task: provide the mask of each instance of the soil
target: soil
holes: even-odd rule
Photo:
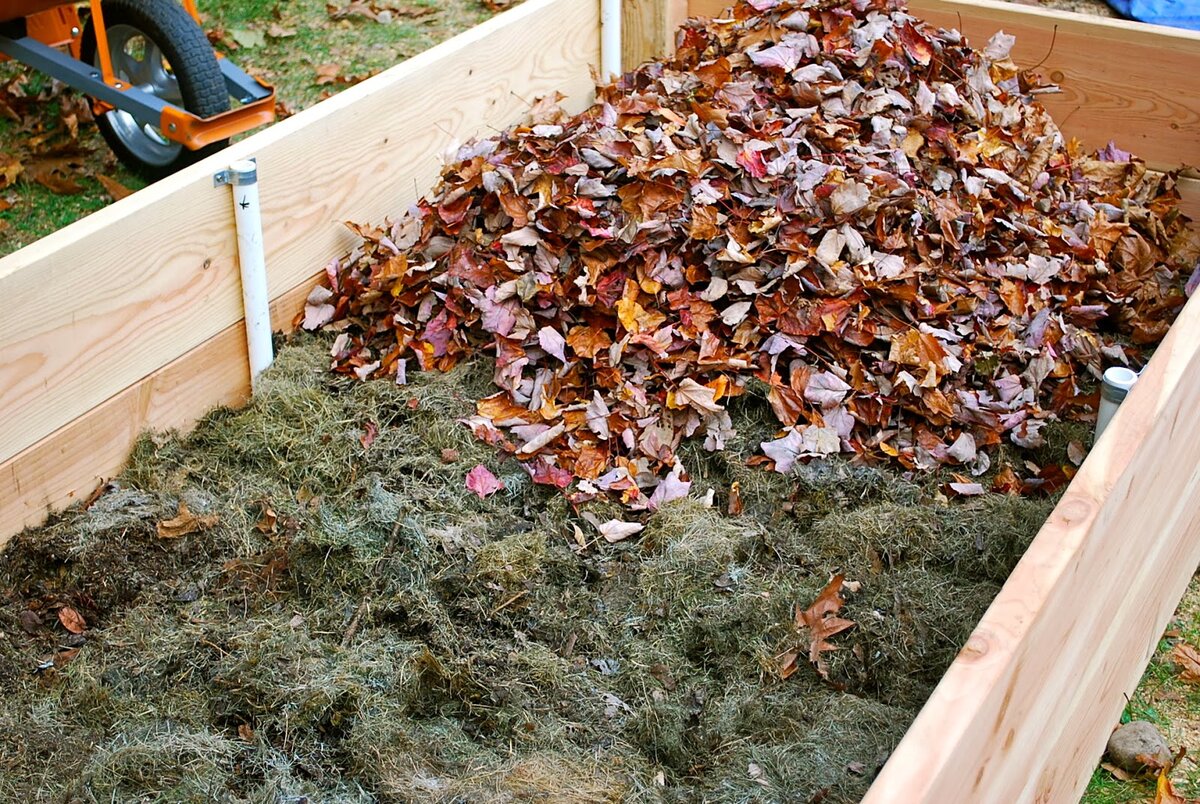
[[[667,504],[637,537],[609,545],[583,515],[606,519],[621,512],[596,504],[576,512],[455,422],[488,387],[488,368],[474,362],[445,375],[420,375],[408,386],[340,380],[327,372],[329,342],[306,336],[282,348],[260,396],[244,411],[216,410],[190,434],[145,437],[125,472],[92,501],[14,539],[0,560],[0,800],[444,801],[475,800],[662,801],[855,800],[863,793],[1054,503],[996,495],[948,502],[933,478],[912,479],[843,462],[813,463],[789,478],[743,465],[772,421],[765,399],[745,397],[734,412],[740,436],[726,453],[689,455],[697,490],[715,489],[718,508],[693,499]],[[811,603],[836,570],[852,581],[843,614],[858,625],[833,639],[828,682],[810,664],[781,681],[773,657],[799,642],[791,624],[795,606]],[[480,462],[496,473],[506,488],[485,500],[465,491],[464,476]],[[739,481],[746,509],[739,518],[724,513],[726,491]]]

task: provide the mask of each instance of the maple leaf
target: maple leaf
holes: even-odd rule
[[[856,622],[837,616],[845,602],[840,593],[844,583],[844,576],[838,573],[829,582],[810,606],[806,608],[796,605],[793,625],[799,645],[776,656],[777,671],[784,680],[796,672],[799,655],[807,652],[808,660],[815,667],[822,678],[829,680],[828,667],[823,657],[824,653],[838,649],[828,639],[854,626]]]

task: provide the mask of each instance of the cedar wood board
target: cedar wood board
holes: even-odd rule
[[[536,97],[562,91],[572,112],[586,107],[593,96],[592,67],[598,60],[599,6],[590,0],[529,1],[33,244],[0,260],[0,345],[0,542],[90,491],[120,469],[138,431],[187,427],[213,405],[241,401],[247,393],[245,346],[229,333],[241,326],[242,311],[230,188],[213,186],[212,174],[238,158],[257,157],[271,299],[312,283],[327,261],[350,250],[356,242],[342,221],[379,221],[402,212],[436,181],[447,145],[518,123]],[[275,327],[285,327],[299,302],[273,319]]]

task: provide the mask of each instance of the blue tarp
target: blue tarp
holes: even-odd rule
[[[1128,18],[1144,22],[1196,30],[1200,30],[1200,0],[1107,0],[1108,4],[1122,15]]]

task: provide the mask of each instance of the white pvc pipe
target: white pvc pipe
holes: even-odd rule
[[[1119,406],[1138,379],[1138,374],[1130,369],[1123,367],[1110,367],[1103,373],[1100,404],[1097,413],[1095,432],[1095,440],[1098,440],[1111,421]]]
[[[254,161],[242,160],[230,165],[230,182],[233,191],[234,211],[238,241],[238,250],[252,390],[257,391],[259,375],[273,362],[273,349],[268,290],[257,179],[257,166]]]
[[[622,74],[621,54],[622,42],[621,22],[622,6],[622,0],[601,0],[601,80],[607,81]]]

